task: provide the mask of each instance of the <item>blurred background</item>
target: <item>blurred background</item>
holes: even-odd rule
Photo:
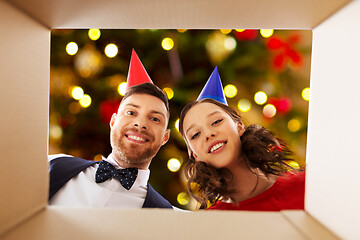
[[[195,100],[215,67],[217,65],[228,103],[241,114],[246,125],[256,123],[268,128],[279,137],[286,140],[295,154],[295,161],[289,163],[295,167],[305,167],[307,120],[308,114],[311,44],[312,34],[310,30],[299,31],[262,29],[258,30],[232,29],[210,30],[188,30],[184,29],[164,30],[129,30],[85,29],[83,30],[52,30],[51,35],[50,106],[49,139],[49,154],[64,153],[91,160],[100,161],[102,156],[107,157],[111,150],[109,139],[109,123],[111,115],[116,112],[123,95],[132,49],[134,48],[154,83],[166,92],[170,100],[171,118],[169,124],[171,131],[171,137],[168,143],[162,147],[150,166],[150,184],[174,206],[192,210],[196,209],[196,202],[186,194],[186,182],[182,172],[187,160],[186,146],[177,129],[177,121],[180,112],[187,102]]]

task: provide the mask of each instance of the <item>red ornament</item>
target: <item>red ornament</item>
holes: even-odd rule
[[[110,123],[111,118],[113,114],[117,112],[120,102],[119,100],[111,101],[110,99],[109,101],[105,101],[101,102],[99,108],[101,116],[102,121],[106,123]]]
[[[273,37],[272,37],[268,40],[267,44],[267,48],[270,50],[277,50],[283,47],[284,46],[284,42],[279,38],[275,36]]]
[[[235,31],[234,33],[235,37],[239,40],[247,41],[251,41],[257,38],[258,34],[258,31],[256,30],[250,30],[252,29],[248,30],[248,29],[241,32],[239,32]]]
[[[284,114],[291,110],[292,105],[290,99],[285,97],[281,98],[278,101],[277,111],[281,113],[285,113]]]
[[[285,114],[291,110],[292,104],[290,99],[286,97],[278,98],[272,97],[274,98],[269,98],[268,103],[274,105],[278,113],[283,114]]]
[[[276,51],[272,63],[275,70],[280,71],[284,70],[286,66],[288,63],[295,67],[299,67],[302,66],[303,62],[303,57],[301,53],[296,50],[294,45],[298,43],[300,40],[300,35],[296,34],[289,36],[285,41],[276,36],[273,36],[269,38],[266,45],[268,49],[272,51]]]

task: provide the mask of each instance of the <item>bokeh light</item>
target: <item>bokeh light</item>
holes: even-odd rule
[[[103,156],[101,154],[97,154],[94,158],[94,161],[102,161]]]
[[[72,97],[76,100],[80,100],[83,97],[84,93],[83,89],[81,87],[77,86],[76,86],[72,88],[71,93]]]
[[[98,40],[100,37],[101,33],[99,29],[89,29],[88,34],[89,38],[94,41]]]
[[[177,119],[175,122],[175,127],[177,130],[178,132],[179,130],[179,120],[181,119]]]
[[[262,105],[266,103],[267,101],[267,97],[266,93],[262,91],[258,91],[254,96],[254,100],[258,105]]]
[[[235,31],[240,32],[242,32],[246,30],[247,29],[235,29]]]
[[[76,114],[80,112],[81,108],[80,104],[77,102],[72,102],[69,106],[69,110],[71,114]]]
[[[266,104],[268,105],[265,105],[263,109],[263,113],[266,117],[271,118],[275,116],[276,114],[276,110],[275,106],[271,104]]]
[[[232,29],[220,29],[220,30],[223,34],[227,34],[231,33]]]
[[[179,160],[175,158],[171,158],[170,160],[169,158],[167,165],[168,169],[172,172],[176,172],[180,169],[181,165],[180,161]]]
[[[61,127],[57,125],[53,124],[50,124],[49,129],[49,135],[51,139],[58,140],[62,137],[63,133],[63,131]]]
[[[310,95],[310,88],[304,88],[302,92],[302,97],[305,101],[309,101]]]
[[[104,51],[106,56],[110,58],[111,58],[115,57],[118,53],[118,47],[114,44],[108,44],[105,48],[105,50]]]
[[[296,132],[301,128],[301,124],[299,120],[295,118],[293,119],[291,119],[288,123],[287,125],[289,130],[292,132]]]
[[[251,108],[251,104],[249,100],[247,99],[240,99],[238,103],[238,109],[243,112],[248,112]]]
[[[298,163],[294,161],[290,161],[286,163],[291,167],[295,169],[299,169],[300,167]]]
[[[166,87],[162,90],[167,94],[168,99],[172,99],[174,95],[174,93],[172,89],[168,87]]]
[[[178,32],[183,33],[187,31],[187,29],[177,29]]]
[[[224,91],[226,97],[231,98],[235,97],[237,94],[237,88],[233,85],[231,84],[229,84],[225,86]]]
[[[66,52],[70,55],[75,55],[78,51],[78,45],[74,42],[69,42],[66,46]]]
[[[86,94],[84,94],[82,98],[81,98],[79,102],[82,107],[86,108],[90,106],[91,105],[91,101],[92,101],[90,96]]]
[[[122,96],[124,96],[126,92],[126,88],[127,86],[126,82],[123,82],[119,84],[118,89],[118,93]]]
[[[170,38],[164,38],[162,41],[161,46],[162,44],[163,49],[168,51],[172,49],[174,46],[174,41]]]
[[[272,29],[262,29],[261,28],[260,33],[264,38],[268,38],[273,35],[274,30]]]
[[[224,40],[224,46],[227,50],[231,51],[235,49],[237,44],[235,39],[233,37],[229,36]]]
[[[190,199],[189,195],[185,192],[180,192],[182,193],[179,193],[177,197],[177,201],[182,205],[184,205],[188,204]]]

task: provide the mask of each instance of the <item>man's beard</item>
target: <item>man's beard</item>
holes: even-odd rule
[[[129,164],[133,164],[135,166],[147,163],[151,161],[151,160],[156,154],[159,150],[160,146],[147,147],[145,148],[141,146],[141,144],[130,143],[130,142],[125,143],[126,139],[125,132],[129,130],[129,129],[123,129],[120,135],[120,139],[113,137],[114,143],[113,150],[115,154],[120,160]],[[139,132],[141,134],[145,135],[150,141],[154,141],[154,137],[145,132]],[[139,131],[131,129],[134,133]]]

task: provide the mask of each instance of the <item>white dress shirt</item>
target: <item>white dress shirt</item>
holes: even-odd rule
[[[130,208],[142,208],[147,192],[147,184],[150,173],[150,169],[143,170],[139,169],[137,178],[130,190],[126,190],[117,179],[112,178],[102,183],[95,183],[95,174],[99,164],[94,165],[89,167],[67,182],[52,198],[49,203],[51,205],[69,206],[78,207],[107,207]],[[112,164],[117,169],[122,169],[116,162],[110,153],[107,159],[103,159]],[[49,157],[49,160],[53,159],[55,157]]]

